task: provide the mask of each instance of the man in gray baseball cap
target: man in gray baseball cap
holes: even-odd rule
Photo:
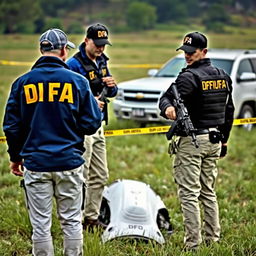
[[[83,154],[85,150],[83,146],[84,136],[92,135],[100,128],[102,121],[102,113],[90,89],[89,81],[80,75],[70,70],[65,62],[68,56],[68,48],[75,48],[74,44],[68,41],[66,34],[58,28],[48,30],[42,34],[39,40],[41,54],[29,72],[16,79],[11,88],[10,96],[6,106],[3,128],[6,136],[10,158],[10,169],[15,176],[24,176],[23,185],[25,189],[30,221],[32,226],[32,256],[54,256],[53,238],[51,233],[53,205],[53,197],[56,201],[56,207],[63,234],[63,256],[83,256],[83,241],[82,212],[81,208],[83,200],[84,164]]]
[[[69,41],[68,42],[67,36],[62,30],[55,28],[53,28],[48,30],[41,35],[39,40],[40,42],[40,49],[47,51],[57,49],[61,49],[64,47],[75,49],[75,44]]]

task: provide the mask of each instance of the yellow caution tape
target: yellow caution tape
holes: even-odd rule
[[[158,68],[162,67],[162,64],[110,64],[110,68],[143,68],[147,69],[152,68]]]
[[[256,123],[256,119],[255,117],[253,118],[248,118],[240,119],[236,119],[233,121],[233,125],[241,125],[250,124],[254,124]]]
[[[0,143],[5,143],[6,141],[6,137],[0,137]]]
[[[152,68],[159,68],[163,65],[161,64],[109,64],[110,68],[143,68],[147,69]],[[0,65],[18,66],[31,66],[34,64],[31,62],[20,62],[16,61],[0,60]]]
[[[31,62],[22,62],[14,61],[0,60],[0,65],[4,65],[15,66],[30,66],[34,64]]]
[[[117,136],[131,135],[146,134],[150,134],[165,133],[169,130],[170,126],[156,126],[158,127],[154,127],[136,128],[127,129],[109,130],[105,130],[104,134],[106,137]],[[256,123],[256,118],[247,118],[243,119],[235,119],[233,123],[233,125],[237,125],[254,124]],[[6,141],[6,137],[0,137],[0,143],[5,143]]]
[[[168,131],[170,127],[171,126],[158,126],[160,127],[155,127],[137,128],[126,129],[114,130],[106,130],[104,133],[104,134],[106,137],[111,136],[118,136],[129,135],[146,134],[163,133]]]
[[[129,129],[111,130],[107,130],[103,133],[106,137],[111,136],[119,136],[128,135],[147,134],[161,133],[165,133],[169,130],[170,126],[159,126],[157,127],[136,128]],[[248,118],[244,119],[236,119],[234,120],[233,125],[239,125],[252,124],[256,123],[256,118]]]

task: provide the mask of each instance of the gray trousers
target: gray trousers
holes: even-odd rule
[[[30,221],[33,229],[32,239],[33,243],[33,255],[38,256],[53,256],[54,252],[51,233],[52,217],[53,197],[56,197],[57,212],[58,216],[64,236],[64,256],[74,256],[83,255],[83,244],[82,221],[82,213],[81,209],[82,201],[82,186],[84,181],[83,174],[83,166],[72,170],[56,172],[35,172],[25,169],[24,174],[25,187],[26,191],[27,205],[29,212]]]
[[[202,242],[201,229],[203,228],[206,240],[211,241],[218,241],[220,237],[219,212],[216,194],[214,188],[217,176],[217,170],[216,161],[218,160],[221,148],[220,143],[212,144],[209,140],[209,134],[199,135],[197,137],[199,148],[196,148],[191,142],[191,137],[180,137],[178,144],[178,148],[174,163],[174,177],[178,187],[178,194],[181,204],[185,229],[185,235],[184,239],[186,247],[192,247],[197,246]],[[201,221],[199,201],[202,203],[204,219],[203,227],[201,227]]]
[[[84,179],[85,177],[87,187],[86,192],[85,204],[84,217],[89,219],[96,220],[99,215],[102,198],[103,189],[108,179],[109,175],[107,164],[106,144],[105,139],[104,133],[103,126],[101,126],[96,133],[90,136],[85,136],[85,140],[84,145],[86,150],[83,156],[85,160],[84,169]]]

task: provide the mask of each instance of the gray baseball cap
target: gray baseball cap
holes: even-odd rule
[[[53,28],[48,30],[41,35],[39,40],[40,42],[40,49],[45,50],[43,51],[48,51],[56,49],[61,49],[64,47],[75,48],[75,44],[69,41],[68,42],[67,36],[62,30],[55,28]]]

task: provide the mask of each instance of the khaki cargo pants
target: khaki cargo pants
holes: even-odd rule
[[[83,156],[85,160],[84,169],[84,176],[86,181],[87,189],[86,188],[85,204],[84,217],[88,219],[96,220],[99,215],[102,198],[103,189],[107,181],[109,176],[108,172],[106,150],[106,145],[103,126],[101,126],[95,134],[89,136],[85,136],[85,141],[84,145],[86,150]]]
[[[219,210],[216,195],[214,190],[217,174],[217,169],[216,162],[219,158],[221,146],[220,143],[213,144],[209,141],[209,137],[208,133],[203,135],[197,135],[197,139],[199,144],[199,148],[196,148],[191,142],[191,136],[179,138],[177,152],[174,161],[174,177],[178,187],[178,196],[180,200],[183,214],[183,218],[185,229],[185,236],[184,238],[185,246],[190,248],[199,245],[202,241],[201,232],[202,227],[206,241],[218,241],[220,237]],[[201,202],[203,209],[203,228],[201,224],[199,201]]]

